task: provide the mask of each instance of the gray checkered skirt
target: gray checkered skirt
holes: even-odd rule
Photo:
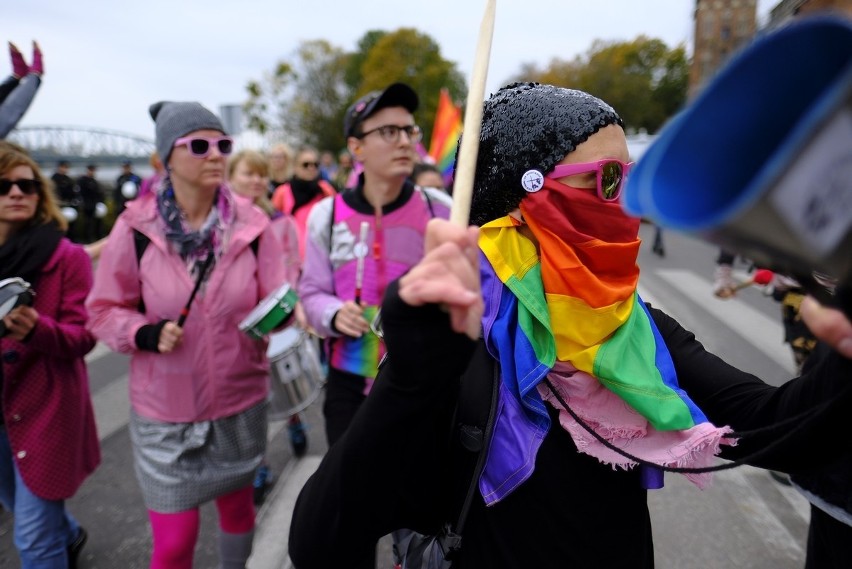
[[[195,508],[215,498],[251,484],[265,452],[267,429],[267,402],[265,401],[235,415],[215,420],[190,423],[165,423],[142,417],[131,410],[129,429],[133,447],[135,470],[147,509],[163,513],[175,513]]]

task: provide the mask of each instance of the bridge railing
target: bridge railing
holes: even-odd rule
[[[27,149],[39,163],[55,162],[61,160],[67,160],[73,164],[79,164],[87,162],[95,162],[99,164],[117,164],[128,159],[135,162],[146,161],[155,150],[154,141],[140,136],[122,132],[71,126],[48,125],[20,127],[14,130],[7,136],[7,140],[17,143]]]

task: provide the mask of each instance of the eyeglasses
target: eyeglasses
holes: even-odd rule
[[[191,154],[198,158],[205,158],[210,154],[212,145],[215,144],[220,154],[224,156],[231,154],[234,142],[232,138],[227,136],[207,138],[209,137],[188,136],[180,138],[175,141],[175,146],[182,145],[186,145]]]
[[[309,161],[307,162],[302,162],[301,164],[302,168],[318,168],[319,166],[319,162],[313,161],[314,162]]]
[[[565,164],[557,165],[546,177],[550,179],[557,179],[585,173],[596,172],[596,179],[597,195],[604,201],[615,201],[619,197],[625,181],[634,162],[626,163],[613,159],[606,159],[593,162],[572,164]]]
[[[40,181],[35,179],[23,179],[11,180],[3,178],[0,181],[0,196],[7,196],[11,191],[12,187],[16,185],[24,195],[34,195],[40,190],[42,185]]]
[[[415,143],[419,142],[422,138],[422,131],[420,127],[416,125],[396,126],[398,125],[384,125],[362,133],[358,138],[363,138],[372,133],[378,132],[384,141],[391,143],[397,143],[399,139],[401,130],[405,132],[410,142]]]

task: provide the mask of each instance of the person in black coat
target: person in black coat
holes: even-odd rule
[[[621,119],[609,105],[584,92],[531,83],[506,86],[485,102],[472,201],[470,229],[433,219],[427,231],[425,258],[388,288],[382,308],[382,325],[388,352],[369,397],[302,490],[294,510],[289,543],[290,557],[298,569],[346,566],[369,555],[376,539],[401,526],[430,535],[455,522],[472,473],[459,458],[470,433],[458,428],[454,413],[472,404],[463,397],[472,378],[499,373],[499,394],[494,421],[486,426],[484,468],[478,479],[452,568],[654,567],[654,553],[646,490],[659,486],[656,473],[676,470],[701,487],[716,456],[789,473],[829,463],[836,450],[852,404],[852,325],[841,313],[804,302],[803,312],[815,334],[836,348],[804,374],[776,388],[714,356],[672,318],[636,296],[639,221],[625,216],[617,200],[630,166]],[[787,440],[777,441],[778,433],[745,435],[816,407],[826,407]]]
[[[105,201],[104,191],[95,176],[97,166],[93,164],[88,164],[86,173],[78,178],[77,184],[79,188],[83,218],[83,235],[86,242],[90,243],[98,240],[102,235],[102,218],[104,213]]]

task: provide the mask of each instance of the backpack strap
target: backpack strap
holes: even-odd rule
[[[149,237],[134,227],[133,232],[135,253],[137,265],[137,270],[141,265],[141,260],[144,253],[151,241]],[[257,236],[250,244],[251,250],[257,259],[258,253],[260,236]],[[143,314],[146,312],[146,307],[140,293],[140,298],[137,307],[138,311]],[[141,290],[141,279],[140,281],[140,292]]]
[[[436,217],[431,198],[429,196],[427,191],[423,189],[417,188],[416,187],[416,191],[420,192],[424,199],[429,211],[431,219]]]
[[[141,260],[144,253],[150,243],[150,238],[139,230],[134,228],[133,230],[134,246],[137,264],[137,271],[141,264]],[[138,312],[145,314],[146,312],[146,307],[141,295],[141,278],[140,281],[140,296],[137,308]]]
[[[137,266],[141,264],[141,259],[147,247],[150,243],[150,238],[139,230],[134,228],[133,230],[134,238],[134,244],[135,252],[136,256]]]
[[[343,199],[338,197],[338,195],[333,195],[332,200],[329,222],[328,235],[328,259],[329,263],[332,267],[332,276],[331,281],[332,289],[332,293],[335,297],[337,295],[336,290],[333,267],[331,260],[331,256],[333,247],[333,237],[335,221],[336,204],[338,199]]]
[[[338,193],[332,184],[325,180],[319,180],[318,183],[324,195],[324,197],[333,196]]]
[[[332,199],[331,211],[329,220],[328,239],[328,252],[330,258],[332,251],[333,232],[335,221],[335,217],[336,205],[338,197],[334,195]]]
[[[446,524],[439,537],[446,558],[450,559],[461,547],[462,534],[466,519],[478,488],[478,483],[485,465],[495,423],[500,381],[499,367],[489,354],[483,341],[479,341],[468,369],[462,377],[456,413],[456,419],[458,442],[461,448],[460,469],[470,470],[469,477],[461,477],[461,483],[466,483],[466,491],[455,524]]]

